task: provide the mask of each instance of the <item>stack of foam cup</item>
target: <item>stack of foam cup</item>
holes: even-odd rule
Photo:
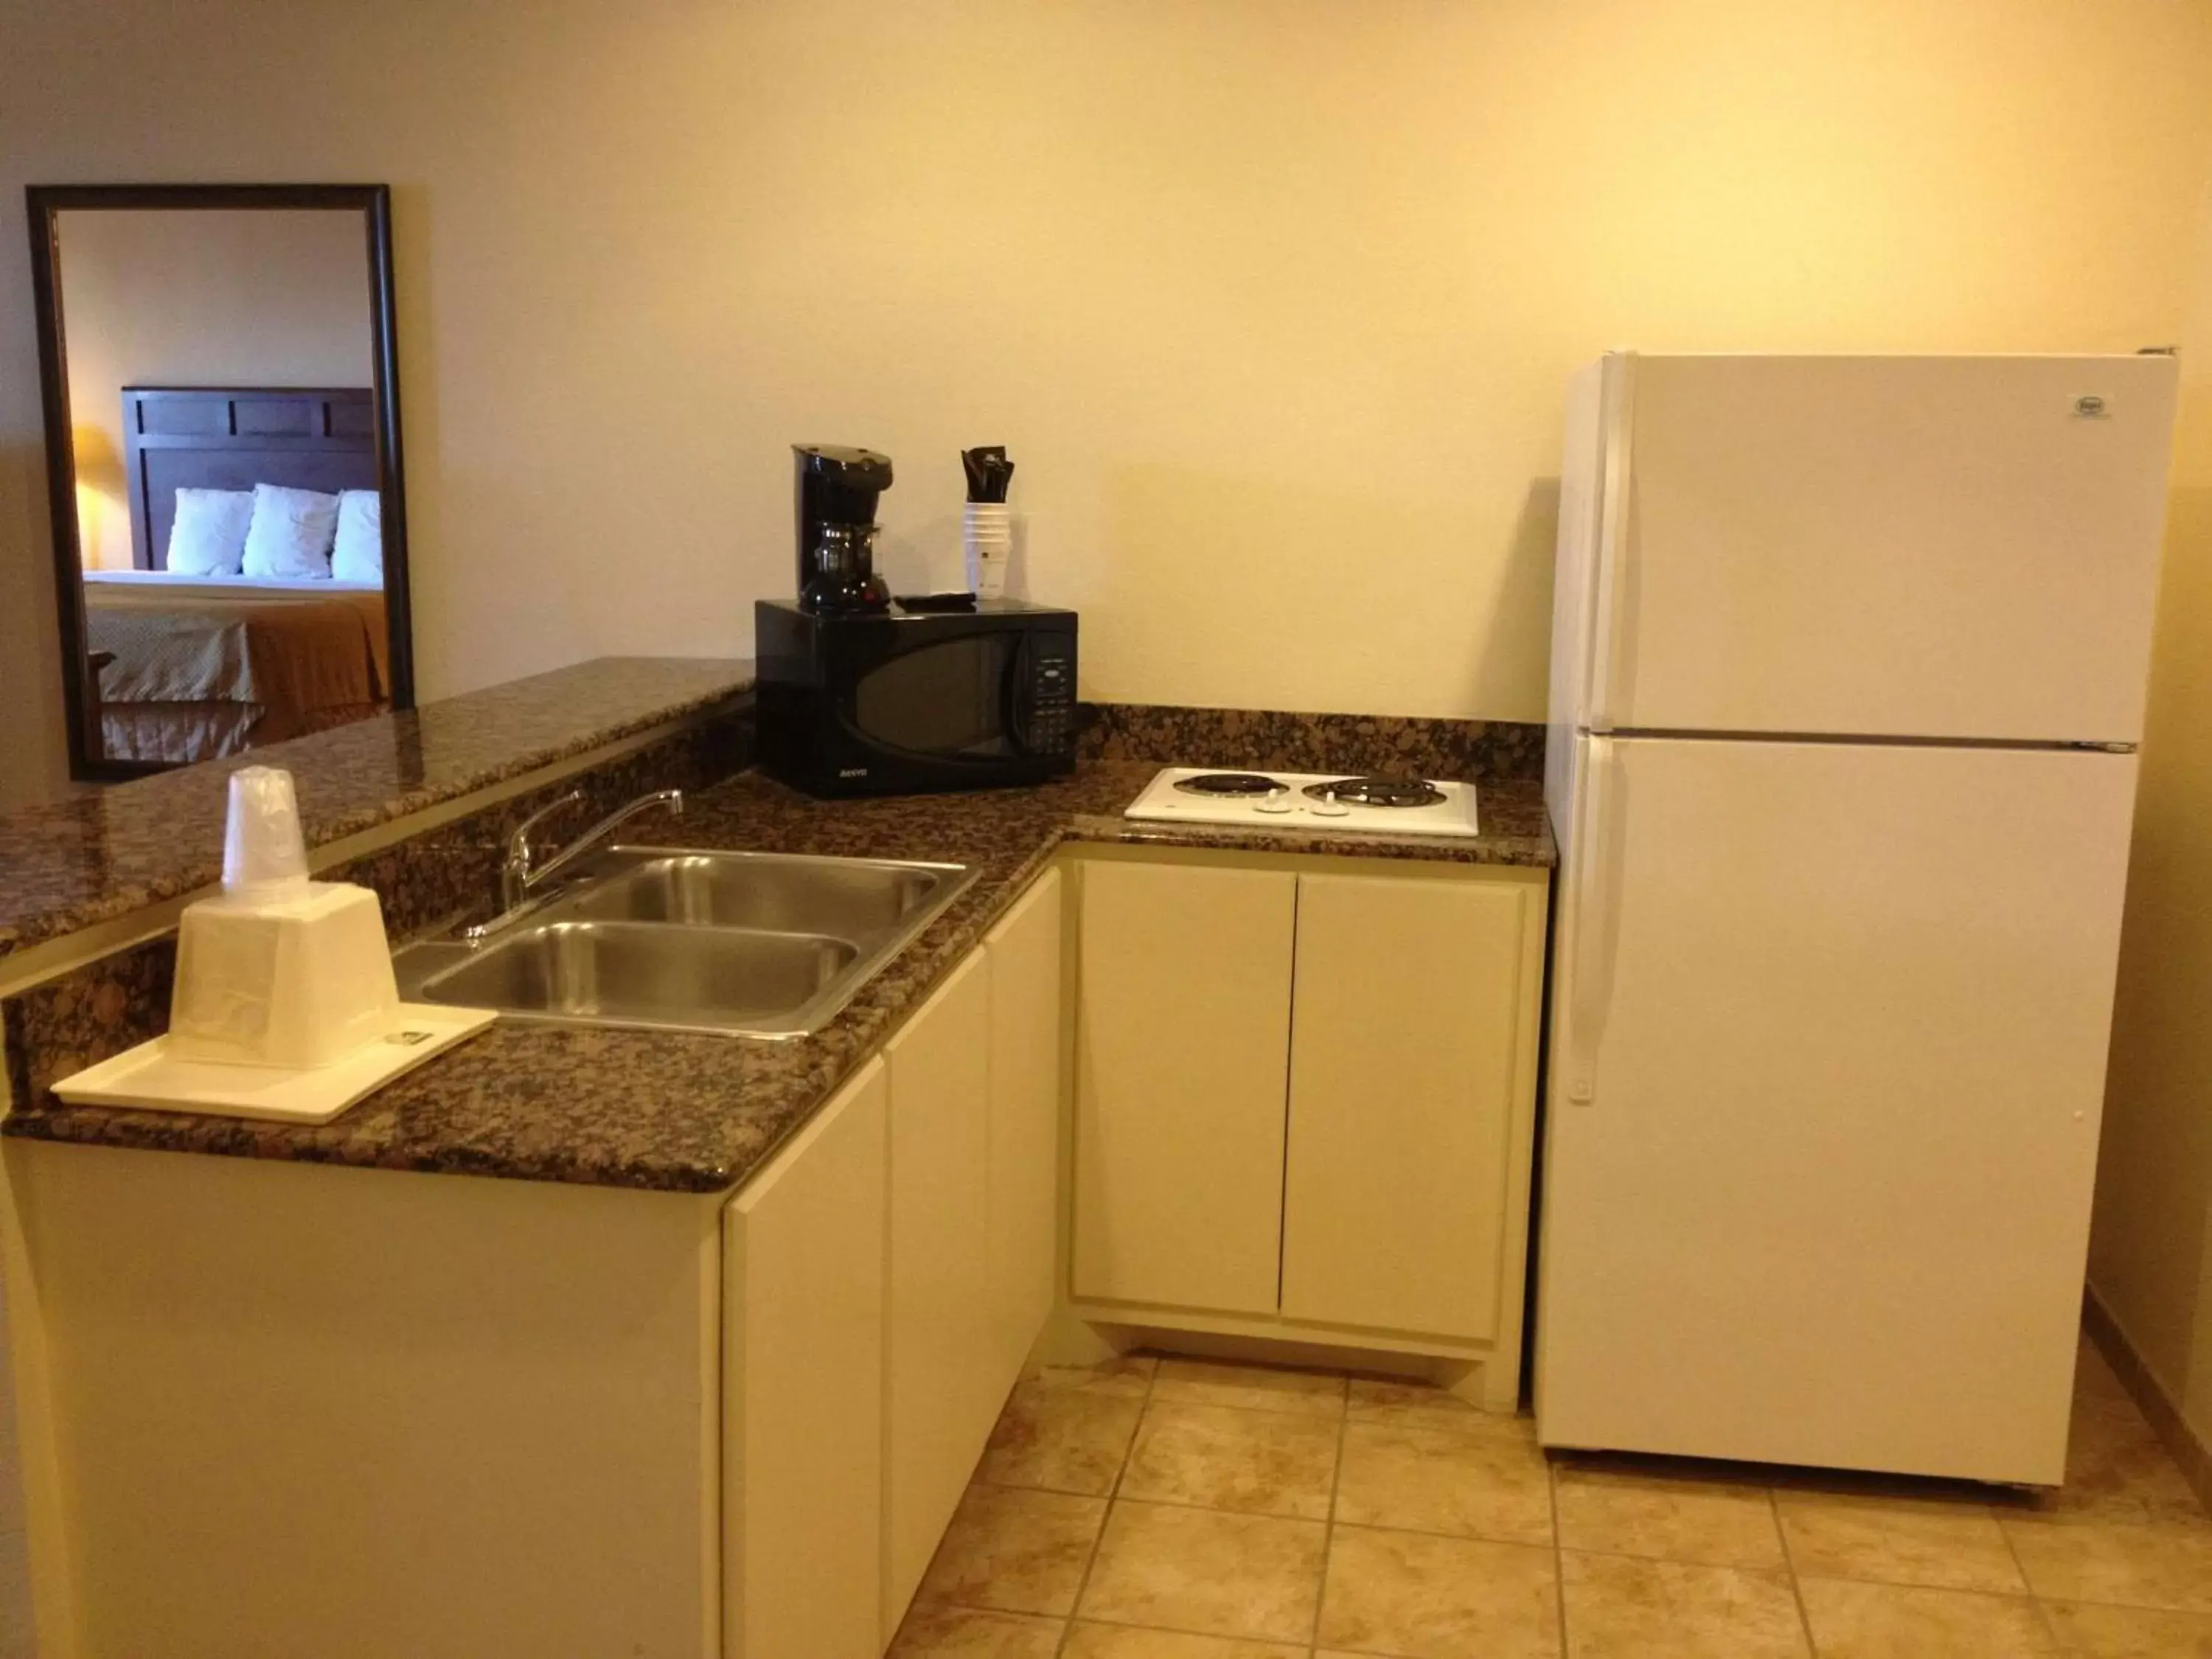
[[[399,1003],[378,896],[366,887],[311,881],[292,776],[283,769],[257,766],[242,769],[231,776],[222,895],[186,906],[181,918],[169,1037],[170,1051],[185,1059],[297,1069],[328,1064],[386,1035]]]
[[[963,520],[963,548],[966,579],[970,588],[981,598],[1000,598],[1004,594],[1012,544],[1012,529],[1008,506],[1004,502],[970,501],[965,504]]]

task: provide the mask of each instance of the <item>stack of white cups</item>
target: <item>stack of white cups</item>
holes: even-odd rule
[[[966,502],[963,520],[963,548],[966,579],[970,588],[981,598],[1003,598],[1011,550],[1012,532],[1009,507],[1005,502]]]
[[[178,1059],[295,1070],[330,1066],[387,1036],[400,1007],[379,896],[364,886],[311,881],[293,777],[283,769],[251,765],[230,775],[222,895],[190,903],[181,914],[167,1050]]]

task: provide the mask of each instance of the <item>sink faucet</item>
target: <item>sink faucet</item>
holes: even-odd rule
[[[511,911],[526,902],[537,887],[595,846],[623,823],[640,813],[662,805],[680,817],[684,799],[679,789],[666,789],[644,795],[623,805],[582,833],[541,865],[538,863],[531,836],[548,817],[582,799],[581,791],[571,791],[526,817],[508,836],[501,872],[502,908]]]

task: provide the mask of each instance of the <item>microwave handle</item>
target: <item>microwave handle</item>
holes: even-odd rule
[[[1030,677],[1033,635],[1026,629],[1018,634],[1014,651],[1010,653],[1001,686],[1001,714],[1009,739],[1018,754],[1029,757],[1032,752],[1024,717],[1024,693]]]

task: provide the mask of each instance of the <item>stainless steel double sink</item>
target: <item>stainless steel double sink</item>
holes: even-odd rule
[[[966,865],[773,854],[617,847],[580,860],[557,887],[477,938],[438,939],[403,947],[393,957],[403,999],[495,1009],[505,1018],[569,1024],[628,1026],[775,1037],[801,1036],[823,1026],[975,878]]]

